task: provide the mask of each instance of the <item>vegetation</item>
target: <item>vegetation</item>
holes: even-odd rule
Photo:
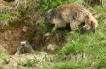
[[[75,33],[73,34],[69,34],[71,33],[67,30],[64,31],[65,34],[66,32],[66,41],[58,51],[54,56],[52,59],[48,60],[48,58],[43,60],[46,60],[41,62],[40,61],[42,68],[39,69],[103,69],[101,68],[105,69],[106,67],[106,31],[106,8],[104,8],[98,5],[96,5],[92,7],[88,6],[87,8],[94,16],[98,16],[97,20],[98,20],[99,25],[96,31],[96,33],[91,33],[93,32],[89,31],[85,34],[83,35],[81,35],[79,31],[80,29]],[[72,3],[76,3],[76,0],[53,0],[40,0],[38,4],[37,2],[37,7],[41,13],[41,14],[45,14],[45,13],[50,11],[60,5],[65,4]],[[32,67],[36,67],[36,64],[40,62],[35,58],[33,60],[29,59],[25,59],[25,61],[21,61],[17,62],[18,66]],[[42,18],[38,20],[37,21],[37,22],[40,26],[40,31],[42,34],[42,35],[46,32],[51,32],[51,30],[53,27],[49,25],[49,26],[43,24],[43,20]],[[10,11],[8,11],[3,14],[2,13],[2,17],[0,17],[0,20],[6,22],[10,20],[13,15]],[[20,15],[24,17],[24,16],[28,14],[31,10],[27,9],[23,16],[22,14],[25,10],[22,8],[17,8],[18,11],[16,11],[16,16],[20,16]],[[0,52],[0,57],[4,62],[6,64],[10,63],[9,62]],[[2,68],[1,64],[0,66],[0,69]],[[100,16],[97,15],[101,14],[100,15]],[[9,1],[11,0],[7,0]]]
[[[41,2],[40,0],[38,4],[37,2],[37,7],[39,7],[39,10],[43,13],[48,12],[60,5],[65,4],[72,3],[76,0],[66,0],[68,1],[62,0],[53,0],[55,1],[51,0],[41,0]]]
[[[27,58],[27,60],[26,58],[24,62],[20,61],[16,63],[19,65],[30,67],[37,66],[35,65],[39,62],[38,61],[35,57],[33,60]]]
[[[99,28],[98,26],[96,33],[93,33],[90,31],[83,35],[81,35],[79,31],[73,34],[70,34],[69,31],[65,31],[66,34],[67,32],[67,41],[59,51],[58,54],[57,53],[55,60],[57,60],[53,62],[53,65],[48,66],[47,69],[89,69],[89,68],[93,69],[97,69],[106,68],[105,66],[106,60],[105,62],[106,58],[106,54],[105,53],[106,49],[105,45],[106,47],[106,41],[105,43],[106,39],[105,26],[106,19],[105,15],[106,17],[106,9],[100,6],[95,5],[94,7],[88,7],[88,9],[89,9],[91,13],[93,13],[97,15],[101,14],[101,17],[97,18],[99,24]],[[61,0],[56,0],[57,2],[56,3],[52,1],[52,4],[51,2],[50,4],[51,0],[50,1],[44,0],[38,4],[41,6],[40,11],[47,12],[56,7],[59,5],[67,3],[71,3],[68,1],[74,2],[71,0],[66,1],[68,2]]]
[[[9,61],[5,56],[0,53],[0,60],[1,58],[6,65],[7,63],[8,65]],[[0,67],[1,69],[1,65]]]

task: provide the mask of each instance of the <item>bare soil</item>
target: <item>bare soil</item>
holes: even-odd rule
[[[53,32],[55,33],[49,31],[47,32],[42,33],[40,29],[41,29],[41,27],[37,21],[38,20],[43,18],[43,15],[39,12],[38,12],[36,7],[34,7],[36,2],[32,3],[31,2],[30,11],[32,12],[28,12],[27,15],[23,12],[27,10],[25,8],[23,11],[22,13],[21,11],[21,15],[16,17],[14,16],[11,18],[16,18],[11,21],[9,26],[4,26],[6,25],[0,26],[0,52],[6,53],[14,55],[20,42],[20,41],[25,40],[26,40],[31,44],[34,49],[34,50],[47,51],[46,49],[47,45],[51,44],[55,44],[60,47],[63,42],[64,42],[65,38],[64,34],[65,35],[62,31]],[[0,9],[1,9],[0,13],[2,13],[8,11],[8,10],[12,12],[16,12],[17,7],[16,9],[16,7],[12,7],[14,6],[14,2],[10,2],[8,3],[2,0],[0,0],[0,5],[1,5]],[[44,35],[47,33],[50,32],[51,35],[52,33],[52,35],[45,37]],[[9,21],[6,22],[9,23]]]

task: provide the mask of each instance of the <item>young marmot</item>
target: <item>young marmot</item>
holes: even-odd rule
[[[25,41],[21,41],[19,46],[18,46],[16,54],[20,54],[27,53],[34,53],[34,51],[32,47],[29,43],[30,42]]]

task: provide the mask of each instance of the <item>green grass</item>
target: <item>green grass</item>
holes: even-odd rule
[[[7,63],[8,65],[9,61],[1,52],[0,54],[0,60],[1,58],[6,65]]]
[[[43,21],[43,19],[39,19],[37,22],[39,25],[40,27],[40,31],[43,35],[46,31],[47,32],[52,30],[52,25],[45,25]]]
[[[10,16],[11,18],[12,13],[9,11],[6,12],[2,15],[1,20],[5,21],[9,20]]]
[[[70,61],[66,62],[61,62],[57,63],[59,62],[55,63],[53,66],[46,68],[49,69],[79,69],[79,65],[77,63]]]
[[[105,69],[106,67],[106,23],[104,23],[106,19],[106,9],[99,6],[94,6],[93,8],[91,7],[88,8],[91,13],[94,13],[99,14],[100,12],[101,16],[98,18],[97,18],[99,25],[97,28],[96,33],[92,33],[92,31],[87,31],[87,33],[82,35],[83,34],[80,34],[79,30],[73,34],[72,34],[68,31],[67,30],[63,32],[67,34],[66,37],[67,40],[66,41],[63,45],[63,46],[54,57],[51,61],[45,57],[44,60],[46,61],[43,61],[41,67],[42,65],[45,67],[41,69],[100,69],[104,68]],[[74,0],[54,0],[56,1],[50,0],[42,0],[36,5],[38,6],[40,11],[43,13],[51,11],[53,9],[58,6],[62,4],[72,3],[76,1]],[[16,63],[20,66],[31,67],[37,66],[35,65],[39,62],[36,58],[32,60],[31,59],[27,59],[23,62],[20,61]],[[36,22],[40,25],[40,30],[42,34],[43,34],[48,31],[52,31],[51,30],[53,27],[45,25],[44,23],[43,25],[43,20],[41,19]],[[1,18],[2,20],[7,21],[10,19],[11,13],[12,12],[6,12]],[[5,57],[0,54],[0,60],[1,58],[4,62],[4,63],[8,64],[9,62],[6,57]],[[24,10],[21,9],[19,13],[18,11],[17,14],[17,16],[20,15],[20,12]],[[27,14],[29,11],[24,12]],[[0,66],[1,69],[3,67],[1,66]],[[28,23],[29,25],[31,24],[29,23]]]
[[[106,18],[106,9],[102,8],[100,6],[96,6],[91,9],[90,10],[92,13],[95,12],[103,14],[97,19],[99,24],[98,28],[97,29],[96,33],[92,33],[92,31],[87,31],[87,33],[83,35],[81,35],[79,31],[74,33],[75,34],[71,34],[68,32],[64,32],[67,33],[67,40],[65,44],[63,46],[59,51],[57,55],[55,56],[58,58],[55,58],[54,65],[49,66],[48,69],[89,69],[87,68],[95,69],[106,68],[105,63],[106,65],[106,26],[104,22]]]
[[[30,67],[37,66],[35,65],[39,62],[36,58],[32,59],[28,59],[26,58],[24,62],[20,61],[17,62],[18,65],[27,66],[25,67]]]
[[[73,3],[76,1],[74,0],[66,0],[68,1],[64,0],[53,0],[55,1],[51,0],[40,0],[38,4],[37,2],[37,7],[39,7],[39,11],[41,11],[43,13],[48,12],[53,9],[60,5],[64,4]]]
[[[106,40],[106,23],[103,22],[106,22],[106,8],[104,8],[100,6],[95,5],[94,7],[88,7],[89,10],[93,15],[97,14],[95,15],[101,14],[101,16],[97,18],[98,22],[98,24],[99,24],[97,28],[96,33],[92,33],[92,31],[87,31],[87,33],[83,35],[81,35],[79,31],[74,33],[75,34],[70,34],[69,31],[65,31],[64,33],[67,33],[67,39],[66,37],[67,41],[66,42],[61,49],[60,49],[55,57],[53,62],[51,63],[54,65],[50,65],[46,68],[49,69],[89,69],[89,68],[93,69],[97,69],[106,68]],[[44,13],[47,12],[51,11],[53,9],[62,4],[66,4],[75,2],[75,0],[68,0],[67,2],[63,0],[56,0],[56,4],[53,0],[52,3],[51,2],[50,4],[51,0],[47,1],[48,0],[44,0],[40,2],[38,6],[40,5],[40,9],[39,10]],[[43,22],[39,22],[41,26],[45,28],[46,27],[48,29],[47,27],[43,25]]]

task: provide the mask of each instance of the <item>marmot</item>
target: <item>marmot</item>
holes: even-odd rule
[[[34,51],[32,47],[29,43],[29,42],[25,40],[26,41],[21,41],[19,46],[18,46],[16,54],[20,54],[27,53],[34,53]]]
[[[97,21],[87,9],[83,6],[76,4],[65,4],[67,5],[63,4],[65,5],[60,5],[60,6],[54,9],[48,13],[45,14],[44,20],[44,24],[53,24],[56,26],[52,29],[55,30],[58,28],[63,27],[63,28],[67,26],[67,24],[70,24],[70,27],[72,31],[78,30],[78,26],[82,24],[83,22],[84,24],[84,26],[80,29],[82,30],[80,30],[83,35],[86,31],[87,30],[91,29],[94,33],[98,24]]]

